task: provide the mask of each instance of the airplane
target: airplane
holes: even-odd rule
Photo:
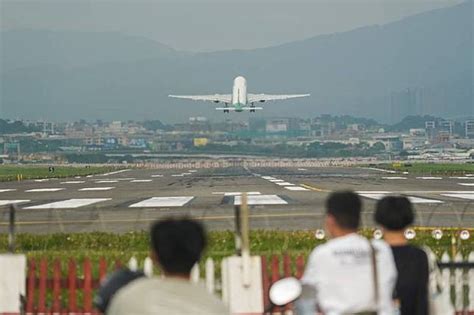
[[[169,95],[169,97],[174,98],[187,99],[199,101],[208,101],[216,103],[223,103],[225,107],[217,107],[216,109],[228,114],[230,111],[237,112],[241,112],[245,111],[254,112],[257,110],[263,110],[263,107],[259,107],[255,106],[255,103],[261,103],[269,101],[280,100],[310,96],[310,94],[277,95],[261,94],[253,94],[247,93],[247,80],[242,76],[237,76],[234,80],[232,94],[197,95]]]

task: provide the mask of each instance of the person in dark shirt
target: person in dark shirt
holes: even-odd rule
[[[404,230],[414,222],[414,211],[411,203],[406,197],[400,196],[387,196],[377,202],[374,218],[377,224],[381,226],[384,236],[385,241],[391,246],[398,274],[394,295],[395,300],[400,304],[400,315],[429,315],[428,291],[429,271],[427,255],[424,250],[409,244],[404,235]]]

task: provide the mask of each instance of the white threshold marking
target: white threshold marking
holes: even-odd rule
[[[389,176],[385,177],[382,177],[382,179],[393,180],[403,180],[407,179],[406,177],[394,176]]]
[[[247,199],[247,204],[250,205],[270,205],[287,204],[287,201],[284,200],[277,195],[256,195],[252,196],[248,196]],[[234,199],[234,205],[240,205],[241,203],[241,196],[235,196]]]
[[[101,176],[106,176],[113,175],[125,172],[130,171],[130,169],[122,169],[124,170],[120,170],[106,173],[98,175]]]
[[[458,183],[458,185],[467,186],[474,186],[474,183]]]
[[[212,192],[213,195],[218,195],[233,196],[237,196],[242,194],[244,192]],[[251,192],[246,192],[247,195],[261,195],[261,193],[257,191],[249,191]]]
[[[85,183],[85,181],[64,181],[66,182],[61,182],[61,184],[76,184]]]
[[[311,191],[308,189],[303,187],[297,186],[286,186],[288,187],[283,187],[286,189],[292,191]]]
[[[77,191],[106,191],[114,189],[116,187],[85,187],[87,188],[82,188]]]
[[[457,193],[455,194],[442,194],[442,196],[444,196],[448,197],[464,199],[469,200],[474,200],[474,193],[470,193],[464,194]]]
[[[397,172],[393,170],[380,169],[380,168],[369,167],[367,168],[366,169],[378,171],[382,172],[387,173],[395,174]]]
[[[29,200],[0,200],[0,206],[15,204],[26,203],[31,201]]]
[[[111,198],[79,198],[77,199],[72,199],[54,202],[39,205],[27,207],[23,209],[62,209],[77,208],[109,200],[111,200]]]
[[[359,193],[360,196],[371,199],[375,200],[379,200],[386,196],[386,194],[380,193]]]
[[[277,182],[279,183],[274,183],[280,186],[295,186],[295,184],[287,182]]]
[[[461,193],[474,193],[474,191],[470,190],[453,191],[439,190],[415,190],[411,191],[358,191],[355,193],[362,194],[364,193],[369,194],[381,193],[384,194],[401,194],[405,195],[422,194],[433,194],[454,193],[452,194]]]
[[[176,197],[153,197],[131,205],[128,207],[132,208],[153,207],[181,207],[185,205],[195,198],[192,196],[178,196]]]
[[[48,179],[36,179],[33,181],[38,182],[45,182],[50,180]]]
[[[284,180],[280,179],[272,179],[268,181],[275,183],[281,182],[284,182]]]
[[[96,183],[116,183],[119,181],[117,180],[100,180],[96,181]]]
[[[63,190],[66,188],[40,188],[38,189],[34,189],[26,190],[26,192],[54,192]]]
[[[163,175],[161,174],[155,174],[151,175],[152,178],[163,177]]]
[[[429,176],[425,176],[423,177],[416,177],[416,179],[429,180],[440,180],[444,178],[440,177],[435,177]]]
[[[133,183],[137,183],[148,182],[152,182],[152,179],[136,179],[129,182]]]
[[[0,193],[3,192],[7,192],[16,191],[16,189],[0,189]]]
[[[269,176],[263,176],[260,178],[267,180],[272,180],[276,179],[276,178]]]
[[[407,197],[410,201],[411,202],[415,204],[432,204],[443,203],[443,201],[438,200],[411,196],[407,196]],[[384,193],[360,193],[359,195],[363,197],[375,200],[379,200],[383,198],[388,194]]]
[[[442,196],[450,197],[455,198],[465,199],[470,200],[474,200],[474,194],[442,194]]]
[[[224,192],[223,195],[226,196],[238,196],[242,195],[243,192]],[[247,195],[261,195],[261,193],[260,192],[256,192],[252,191],[253,192],[246,192]]]
[[[408,196],[408,198],[412,203],[417,204],[435,204],[444,203],[443,201],[434,199],[424,198],[412,196]]]

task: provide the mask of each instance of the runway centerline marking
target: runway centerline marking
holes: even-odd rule
[[[85,183],[85,181],[65,181],[63,182],[59,183],[61,184],[76,184]]]
[[[136,179],[129,182],[134,183],[141,183],[148,182],[152,182],[152,179]]]
[[[426,176],[422,176],[424,177],[416,177],[416,179],[427,180],[441,180],[444,178],[440,177]]]
[[[34,206],[30,206],[23,209],[64,209],[77,208],[81,207],[86,206],[100,202],[111,200],[111,198],[78,198],[76,199],[71,199],[60,201],[43,204]]]
[[[193,197],[195,196],[175,196],[171,197],[153,197],[131,205],[128,207],[132,208],[155,207],[181,207],[185,205],[195,198]]]
[[[330,190],[319,188],[312,185],[306,184],[301,184],[302,187],[309,189],[313,191],[320,192],[330,192]]]
[[[286,189],[292,191],[311,191],[308,189],[303,187],[297,186],[290,186],[286,187],[283,187]]]
[[[0,193],[3,192],[7,192],[16,191],[16,189],[0,189]]]
[[[288,204],[288,202],[281,198],[277,195],[250,195],[248,196],[247,197],[247,204],[250,205],[275,205]],[[234,205],[240,205],[241,203],[241,196],[235,196],[234,199]]]
[[[163,177],[163,175],[161,174],[155,174],[151,175],[152,178]]]
[[[39,188],[37,189],[31,189],[24,191],[27,192],[55,192],[65,190],[65,188]]]
[[[0,200],[0,206],[10,205],[13,204],[17,204],[30,202],[30,200]]]
[[[116,183],[119,181],[117,180],[99,180],[94,183]]]
[[[458,183],[458,185],[467,186],[474,186],[474,183]]]
[[[87,188],[82,188],[77,191],[106,191],[114,189],[116,187],[85,187]]]
[[[120,170],[106,173],[98,175],[101,176],[106,176],[113,175],[129,171],[132,169],[122,169],[124,170]]]
[[[403,180],[407,179],[406,177],[396,176],[384,176],[386,177],[381,177],[382,179],[391,180]]]

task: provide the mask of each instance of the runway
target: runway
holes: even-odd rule
[[[418,225],[474,227],[474,176],[422,176],[411,174],[394,174],[375,169],[334,167],[330,168],[246,168],[166,170],[132,169],[85,177],[0,183],[0,232],[7,232],[7,212],[9,204],[16,203],[19,208],[17,215],[17,231],[37,233],[95,231],[122,232],[147,229],[154,220],[167,216],[187,215],[202,221],[210,229],[234,229],[234,206],[241,203],[241,192],[246,192],[251,210],[251,227],[261,229],[277,229],[292,230],[321,228],[324,212],[324,201],[331,191],[346,189],[357,191],[364,200],[363,226],[373,226],[372,217],[375,201],[388,194],[405,194],[415,203]]]

